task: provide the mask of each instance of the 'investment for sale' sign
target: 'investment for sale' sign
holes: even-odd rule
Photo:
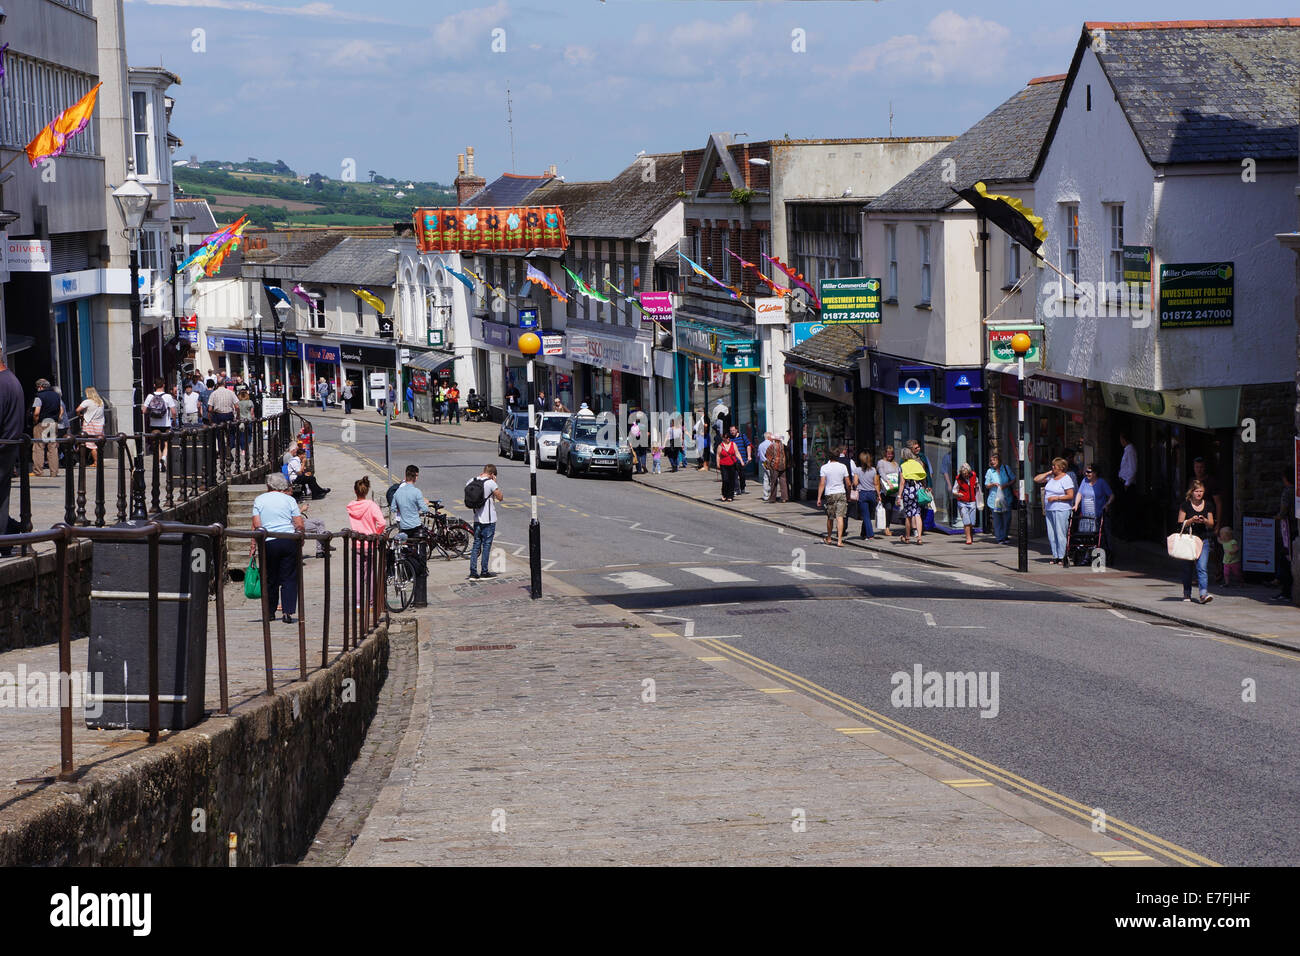
[[[1232,262],[1212,263],[1160,264],[1159,302],[1161,328],[1177,328],[1233,325],[1234,296],[1234,271]]]
[[[855,323],[878,324],[882,322],[881,299],[881,283],[879,278],[836,278],[820,280],[821,320],[823,324],[842,324]]]

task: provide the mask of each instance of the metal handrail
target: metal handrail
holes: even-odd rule
[[[60,675],[71,674],[71,604],[69,592],[68,546],[74,541],[145,542],[148,546],[148,743],[158,742],[160,725],[159,670],[159,540],[162,535],[185,534],[206,536],[211,542],[215,559],[219,707],[216,715],[229,715],[229,699],[224,586],[227,574],[225,538],[252,539],[259,555],[259,567],[265,567],[266,545],[271,538],[297,541],[299,680],[307,680],[306,601],[303,586],[303,543],[310,540],[325,543],[324,586],[320,669],[329,666],[330,580],[331,543],[337,538],[344,541],[344,629],[342,653],[357,649],[382,621],[388,621],[384,595],[386,549],[381,535],[366,535],[350,530],[328,533],[250,531],[225,529],[221,524],[199,525],[153,520],[143,524],[101,528],[60,524],[49,530],[5,536],[3,540],[16,544],[55,543],[61,607],[59,657]],[[61,780],[71,779],[75,772],[72,748],[72,703],[70,690],[60,695]],[[270,626],[270,590],[262,587],[263,637],[267,694],[275,693]],[[69,681],[61,680],[60,687],[70,688]]]

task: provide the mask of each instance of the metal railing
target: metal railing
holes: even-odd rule
[[[388,617],[384,598],[386,550],[383,537],[350,531],[320,534],[230,530],[219,524],[197,525],[153,520],[141,525],[111,528],[79,527],[64,523],[46,531],[0,536],[0,543],[18,546],[52,541],[56,547],[57,577],[62,609],[59,639],[59,674],[72,674],[72,610],[69,591],[69,548],[73,541],[144,542],[148,548],[147,573],[148,743],[158,742],[160,726],[159,661],[159,547],[161,535],[186,534],[209,538],[213,552],[219,705],[215,715],[229,715],[226,605],[224,592],[227,575],[227,537],[254,541],[260,568],[266,568],[267,540],[282,539],[296,541],[297,608],[299,681],[308,679],[307,602],[303,585],[303,545],[307,540],[324,543],[324,600],[320,603],[321,649],[320,670],[329,666],[332,541],[343,541],[342,569],[344,609],[341,655],[355,649]],[[61,681],[60,707],[61,780],[69,779],[75,772],[72,735],[73,705],[69,682]],[[275,693],[271,623],[274,606],[270,588],[263,584],[261,599],[266,695]],[[189,664],[206,668],[206,660]]]
[[[35,439],[30,436],[0,440],[0,455],[7,448],[18,446],[19,504],[19,527],[22,534],[33,531],[31,470],[36,445],[56,446],[64,460],[64,525],[101,527],[130,520],[145,520],[214,489],[239,476],[269,466],[279,467],[279,459],[294,437],[293,417],[303,417],[290,409],[280,414],[256,419],[154,431],[141,435],[70,436],[58,439]],[[113,447],[118,465],[115,486],[116,502],[109,501],[104,468],[107,446]],[[98,467],[88,465],[88,444],[99,446]],[[89,488],[87,470],[94,472]]]

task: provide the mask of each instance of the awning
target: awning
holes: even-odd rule
[[[410,368],[435,373],[444,368],[453,365],[458,356],[439,351],[429,351],[416,354],[404,365]]]

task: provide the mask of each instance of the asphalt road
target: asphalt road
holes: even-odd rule
[[[645,614],[723,654],[963,763],[979,778],[1022,791],[1074,818],[1104,821],[1108,830],[1165,862],[1300,864],[1300,739],[1300,656],[1085,603],[1017,580],[955,574],[902,558],[875,558],[744,517],[758,495],[737,498],[737,515],[611,478],[568,479],[548,469],[538,475],[545,568],[594,597]],[[411,461],[421,466],[421,489],[463,515],[462,488],[486,461],[497,463],[507,498],[495,539],[510,561],[526,562],[528,466],[499,459],[493,444],[393,429],[394,474]],[[383,424],[361,418],[351,448],[360,457],[357,476],[322,476],[342,494],[364,470],[375,480],[383,459]],[[967,682],[946,674],[976,674],[974,699],[959,700]],[[338,426],[322,422],[318,440],[337,441]],[[941,674],[938,694],[928,672]]]

